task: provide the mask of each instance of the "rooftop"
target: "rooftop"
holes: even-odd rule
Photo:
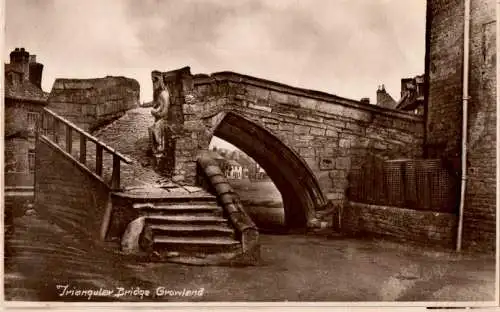
[[[227,161],[228,164],[234,166],[240,166],[241,168],[241,165],[237,162],[234,160],[231,159]]]
[[[48,94],[28,80],[22,80],[16,83],[13,83],[7,79],[5,81],[5,95],[4,95],[6,99],[11,99],[24,101],[37,102],[46,102],[48,98]]]

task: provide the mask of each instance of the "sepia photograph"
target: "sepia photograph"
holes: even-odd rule
[[[498,0],[4,0],[3,119],[4,306],[14,308],[129,304],[134,307],[228,305],[256,307],[318,306],[345,307],[498,307],[497,264],[497,95]]]

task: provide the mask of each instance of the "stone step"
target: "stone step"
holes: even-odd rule
[[[209,224],[213,225],[228,224],[228,220],[220,216],[211,215],[207,216],[203,215],[168,215],[170,216],[156,215],[146,217],[149,224],[187,224],[198,225],[202,224],[209,225]]]
[[[184,202],[180,203],[166,202],[157,203],[156,202],[155,207],[159,209],[183,209],[192,208],[211,209],[215,209],[222,208],[214,201],[208,201],[206,202]]]
[[[158,236],[164,235],[172,237],[191,237],[195,236],[202,237],[229,237],[234,238],[236,232],[226,224],[222,225],[198,225],[168,224],[153,224],[150,226],[153,231],[153,235]]]
[[[146,212],[154,213],[169,214],[197,214],[201,213],[222,215],[223,211],[222,207],[213,202],[207,203],[202,202],[200,203],[141,203],[137,203],[133,204],[133,208]]]
[[[164,202],[186,202],[190,203],[199,202],[214,202],[217,197],[207,192],[195,193],[155,192],[136,190],[138,191],[133,192],[129,191],[121,192],[112,192],[113,196],[122,198],[132,200],[137,203]]]
[[[225,251],[231,251],[241,247],[241,243],[234,239],[227,237],[175,237],[159,235],[155,235],[153,240],[154,244],[154,249],[171,251],[188,252],[194,252],[211,253]]]

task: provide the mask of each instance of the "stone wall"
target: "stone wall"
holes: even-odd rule
[[[56,79],[51,91],[48,101],[48,108],[60,115],[73,122],[84,129],[92,131],[99,126],[107,123],[123,115],[125,111],[139,106],[139,97],[140,87],[136,80],[128,78],[108,76],[104,78],[88,79]]]
[[[225,126],[227,113],[240,116],[254,125],[248,127],[248,139],[245,143],[233,136],[234,140],[229,142],[234,143],[252,157],[278,159],[284,155],[301,159],[306,165],[306,171],[310,169],[321,189],[319,196],[312,194],[310,200],[324,196],[334,204],[340,204],[344,201],[347,184],[347,176],[352,169],[359,168],[368,154],[373,154],[385,159],[422,157],[423,129],[423,122],[421,117],[352,100],[321,92],[297,88],[266,80],[230,72],[190,76],[188,67],[177,71],[162,73],[166,76],[178,75],[183,83],[178,83],[176,94],[183,94],[182,112],[184,119],[181,132],[177,134],[174,147],[175,167],[172,174],[176,182],[195,183],[196,173],[196,156],[198,151],[207,149],[212,136]],[[308,175],[300,165],[296,167],[285,168],[275,177],[285,179],[286,171],[296,174],[296,179],[302,179]],[[280,164],[269,161],[268,165],[287,166],[298,163],[284,159]],[[257,133],[261,138],[264,132],[271,138],[278,140],[272,147],[272,139],[261,141],[257,137]],[[224,132],[231,138],[231,131],[245,131],[245,129],[232,129]],[[314,193],[314,186],[303,187]],[[276,145],[283,146],[275,150]],[[285,207],[287,199],[285,195]]]
[[[108,202],[109,191],[108,187],[93,174],[63,151],[45,139],[41,137],[36,146],[35,206],[41,217],[51,220],[59,226],[79,236],[92,237],[98,239],[101,229],[101,224]]]
[[[186,121],[195,123],[197,119],[203,119],[207,128],[218,123],[213,119],[219,111],[229,111],[240,114],[266,129],[303,158],[318,180],[324,193],[329,199],[339,202],[343,200],[347,182],[346,177],[350,170],[359,167],[368,153],[375,154],[387,159],[402,157],[420,157],[422,152],[423,124],[420,117],[374,106],[324,93],[296,88],[234,73],[225,72],[213,74],[209,77],[195,77],[193,91],[190,95],[191,102],[185,105],[184,110]]]
[[[420,211],[393,207],[372,205],[352,202],[348,202],[344,208],[341,219],[341,227],[342,231],[353,234],[360,235],[366,234],[373,235],[387,236],[401,240],[410,241],[414,241],[430,245],[442,245],[448,247],[453,247],[456,235],[456,215],[448,213],[443,213]]]
[[[496,186],[495,164],[496,154],[496,60],[496,13],[494,0],[472,0],[471,5],[471,28],[470,81],[469,93],[471,98],[469,103],[468,158],[469,165],[467,170],[468,182],[466,197],[466,206],[464,212],[464,243],[465,247],[495,250],[496,241]]]
[[[470,97],[468,108],[468,157],[466,203],[464,211],[464,247],[494,250],[495,246],[496,194],[495,184],[496,132],[496,21],[494,0],[471,0],[469,93]],[[449,0],[432,0],[428,2],[430,13],[427,38],[429,42],[428,51],[429,87],[428,119],[427,126],[430,151],[438,156],[459,156],[461,152],[462,99],[463,39],[463,26],[464,12],[463,1]],[[442,149],[431,146],[441,140],[448,143]]]
[[[429,0],[427,6],[427,35],[428,45],[427,49],[428,65],[427,79],[429,83],[427,117],[427,139],[426,144],[430,157],[447,156],[451,157],[459,155],[460,151],[461,124],[456,121],[461,121],[463,46],[463,24],[464,0]]]

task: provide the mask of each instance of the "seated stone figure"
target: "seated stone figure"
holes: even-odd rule
[[[153,153],[156,155],[161,155],[165,149],[165,130],[167,126],[167,121],[168,113],[170,105],[170,96],[168,91],[164,84],[163,80],[161,76],[153,76],[153,98],[154,106],[150,113],[154,116],[155,120],[154,124],[149,128],[150,137],[152,148]]]

